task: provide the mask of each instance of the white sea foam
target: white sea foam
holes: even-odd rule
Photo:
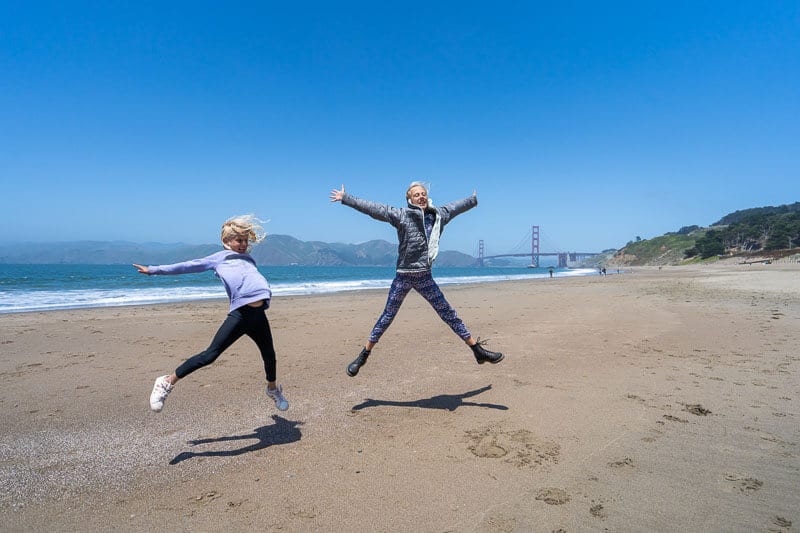
[[[382,279],[378,280],[357,280],[313,282],[283,283],[271,284],[273,295],[304,295],[319,294],[357,290],[383,288],[388,288],[391,284],[392,279]]]
[[[538,279],[549,278],[549,273],[536,273],[534,274],[512,274],[506,275],[500,274],[489,276],[440,277],[436,277],[437,283],[441,285],[448,284],[468,284],[531,279]],[[565,271],[560,271],[554,274],[554,277],[563,277],[584,276],[596,273],[594,269],[572,269]]]
[[[199,287],[177,287],[175,288],[159,288],[116,290],[98,290],[94,289],[58,291],[36,291],[26,292],[23,297],[18,293],[10,291],[0,291],[0,313],[7,313],[50,310],[72,309],[96,307],[109,307],[131,305],[138,305],[222,298],[227,297],[223,289],[214,289]]]
[[[101,307],[108,307],[170,303],[227,298],[222,286],[176,286],[174,287],[158,287],[115,289],[88,289],[53,291],[49,290],[37,291],[0,291],[0,313],[9,313]],[[385,289],[390,286],[392,279],[285,282],[272,284],[273,295],[311,295],[370,289]],[[442,285],[455,284],[469,284],[528,279],[547,278],[549,273],[538,273],[480,276],[436,277],[437,282]],[[591,275],[597,271],[590,269],[577,269],[565,271],[557,271],[556,277]]]

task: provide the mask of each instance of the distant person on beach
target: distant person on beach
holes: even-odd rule
[[[222,280],[230,301],[230,312],[206,350],[189,358],[172,373],[157,378],[150,397],[150,406],[153,411],[160,412],[167,397],[178,380],[215,361],[227,348],[245,334],[254,340],[260,352],[266,375],[266,394],[282,412],[289,408],[281,386],[276,384],[276,358],[270,326],[265,313],[270,304],[271,292],[268,281],[259,273],[255,260],[249,253],[250,245],[262,241],[265,233],[254,215],[241,215],[228,220],[222,225],[221,238],[224,250],[202,258],[169,265],[153,266],[133,265],[140,273],[150,275],[171,275],[201,272],[211,270]]]
[[[390,288],[385,308],[372,330],[367,342],[355,360],[346,367],[347,374],[353,378],[366,362],[373,348],[391,324],[409,291],[413,288],[428,301],[441,318],[472,350],[476,361],[480,364],[487,362],[494,364],[499,363],[504,357],[502,353],[488,351],[483,347],[484,341],[474,339],[469,331],[445,298],[432,276],[432,265],[438,253],[440,236],[445,226],[456,216],[476,206],[478,202],[475,192],[471,197],[436,208],[429,198],[427,188],[420,182],[412,182],[406,193],[407,207],[398,208],[358,198],[346,192],[343,184],[341,190],[332,189],[330,196],[331,202],[340,202],[377,220],[389,223],[396,228],[399,242],[396,274]]]

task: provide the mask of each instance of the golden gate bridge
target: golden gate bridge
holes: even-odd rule
[[[531,257],[530,267],[540,267],[540,257],[557,257],[557,264],[558,268],[566,268],[571,264],[599,254],[601,252],[564,252],[560,251],[550,252],[544,252],[540,251],[540,227],[537,225],[532,225],[530,235],[530,252],[513,252],[489,255],[485,254],[484,239],[479,240],[477,261],[480,267],[485,265],[484,261],[497,258],[512,257]],[[521,242],[516,245],[515,249],[520,248],[523,241],[527,243],[528,235],[526,235]]]

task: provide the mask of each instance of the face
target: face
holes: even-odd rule
[[[237,253],[246,253],[248,246],[248,240],[247,236],[239,235],[235,235],[223,243],[226,248]]]
[[[418,185],[413,187],[409,190],[408,195],[409,199],[413,205],[418,206],[424,208],[428,206],[428,201],[427,190],[423,187]]]

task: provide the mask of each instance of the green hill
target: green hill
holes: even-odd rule
[[[665,265],[680,264],[686,257],[686,251],[694,247],[696,243],[696,239],[706,231],[700,229],[688,234],[671,233],[662,236],[630,243],[616,252],[609,263],[614,265],[629,266],[656,265]]]
[[[744,222],[752,221],[754,217],[795,213],[800,211],[800,201],[793,204],[788,204],[774,207],[770,206],[736,211],[727,215],[711,226],[722,226]]]
[[[653,238],[629,243],[615,254],[609,261],[609,265],[626,266],[659,265],[675,265],[690,261],[705,260],[718,257],[757,254],[770,257],[784,256],[800,246],[800,201],[793,204],[755,208],[737,211],[723,217],[715,224],[707,228],[692,226],[682,228],[676,232]]]

